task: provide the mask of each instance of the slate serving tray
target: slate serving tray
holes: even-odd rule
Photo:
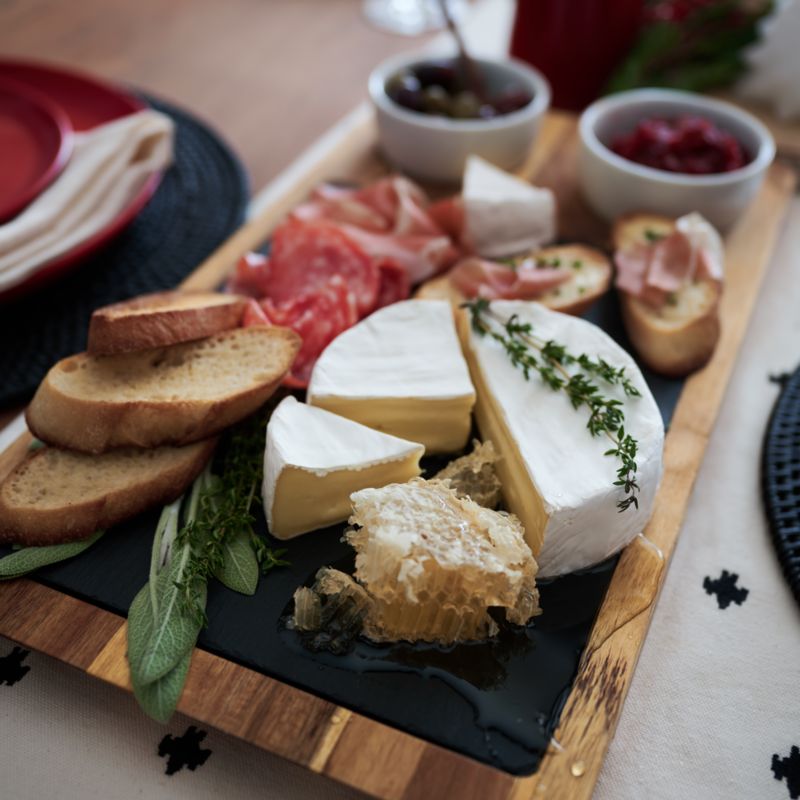
[[[286,542],[270,541],[272,547],[287,547],[291,566],[274,571],[261,581],[255,597],[244,597],[212,582],[208,602],[209,625],[198,640],[200,647],[351,709],[515,774],[533,773],[547,747],[617,560],[613,560],[585,573],[541,583],[542,614],[525,632],[507,633],[491,644],[468,646],[449,650],[404,646],[381,648],[362,643],[347,657],[309,652],[283,623],[295,588],[312,580],[319,567],[334,564],[352,572],[352,549],[341,541],[344,524]],[[47,585],[123,616],[140,587],[147,581],[152,536],[159,513],[157,509],[113,530],[78,558],[41,570],[36,577]],[[615,298],[609,294],[587,316],[626,346]],[[646,375],[667,424],[684,381]],[[428,459],[430,474],[436,469]]]
[[[248,654],[238,648],[223,658],[201,649],[195,654],[179,709],[200,724],[211,725],[324,776],[385,800],[419,800],[442,797],[519,800],[541,796],[589,800],[620,714],[670,558],[676,544],[698,469],[795,185],[794,173],[775,163],[751,209],[726,236],[726,286],[721,305],[722,337],[709,366],[680,385],[651,383],[669,423],[662,482],[646,541],[635,542],[620,555],[601,604],[599,583],[593,600],[563,580],[543,589],[546,604],[556,607],[554,592],[581,599],[583,614],[595,616],[581,657],[572,649],[570,689],[556,698],[543,721],[534,715],[531,735],[546,736],[564,702],[555,737],[533,775],[523,777],[467,756],[463,741],[441,748],[430,741],[453,732],[429,727],[439,715],[453,713],[453,682],[442,674],[439,654],[426,654],[430,668],[422,675],[401,673],[400,680],[415,680],[402,705],[414,705],[426,726],[418,735],[376,720],[380,710],[367,704],[373,696],[360,688],[376,681],[370,672],[358,679],[359,696],[348,696],[340,706],[327,700],[336,686],[329,664],[317,663],[319,690],[300,690],[305,667],[295,660],[292,675],[283,682],[242,666]],[[125,659],[125,620],[121,616],[34,580],[0,582],[0,633],[29,648],[35,648],[122,689],[130,690]],[[342,135],[294,164],[291,181],[275,187],[268,200],[228,242],[193,273],[187,285],[205,290],[222,282],[241,253],[260,247],[278,222],[321,180],[369,181],[387,172],[376,153],[376,130],[366,110],[350,117]],[[538,185],[551,187],[558,197],[559,229],[567,239],[607,247],[608,225],[592,215],[583,202],[576,181],[577,147],[576,118],[553,112],[545,118],[535,147],[520,173]],[[297,573],[273,573],[260,591],[277,593],[263,602],[278,618],[253,615],[247,629],[259,648],[281,641],[280,609],[294,583],[309,578],[300,568],[301,553],[290,553]],[[133,538],[148,539],[126,558],[105,564],[96,579],[112,591],[118,574],[136,573],[140,585],[155,516]],[[220,589],[212,592],[208,638],[226,624],[226,608],[241,601]],[[544,641],[558,624],[574,633],[584,622],[545,614],[531,631],[534,642]],[[507,747],[501,754],[509,770],[530,771],[537,756],[534,748]],[[477,655],[498,676],[497,662],[513,676],[515,667],[503,649]],[[336,556],[334,534],[318,536],[318,561]],[[0,470],[10,468],[27,442],[24,437],[0,456]],[[397,659],[420,670],[418,653],[403,653]],[[434,685],[444,699],[436,711],[428,706]],[[469,693],[464,684],[479,678],[460,672],[459,695]],[[492,686],[475,690],[493,702],[500,696]],[[125,608],[134,590],[129,584],[116,603]],[[74,587],[75,591],[99,594],[100,585]],[[595,312],[617,321],[612,305]],[[397,702],[391,710],[398,715],[406,710]],[[491,707],[480,722],[496,716]],[[450,672],[461,671],[461,665],[449,663]],[[250,604],[261,609],[260,593]],[[98,555],[109,545],[101,539]],[[290,650],[297,642],[282,640]],[[49,582],[58,570],[46,573]]]

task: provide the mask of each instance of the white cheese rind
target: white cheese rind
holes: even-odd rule
[[[456,332],[451,304],[442,300],[410,300],[391,305],[376,312],[335,339],[325,350],[314,366],[307,395],[309,403],[387,433],[424,444],[429,453],[457,452],[467,444],[475,395]]]
[[[263,504],[268,524],[272,526],[272,510],[276,499],[275,492],[280,474],[288,467],[303,471],[321,479],[334,472],[349,471],[361,471],[377,465],[404,460],[411,456],[422,457],[425,449],[423,445],[379,432],[350,420],[300,402],[289,395],[278,405],[271,416],[267,427],[262,492]]]
[[[465,170],[462,195],[465,218],[465,234],[469,244],[478,254],[488,258],[506,257],[531,249],[537,249],[553,240],[556,232],[556,208],[554,195],[550,190],[536,187],[496,167],[478,156],[469,156]]]
[[[651,514],[661,474],[664,431],[661,415],[642,375],[631,356],[600,329],[584,320],[547,309],[537,303],[520,301],[494,301],[490,308],[505,320],[516,313],[521,321],[532,323],[535,336],[565,345],[570,352],[604,359],[615,367],[625,367],[626,374],[643,395],[627,399],[621,390],[600,381],[604,394],[622,399],[626,431],[638,440],[639,508],[618,512],[617,503],[624,495],[621,489],[613,486],[619,464],[616,458],[604,454],[612,444],[606,436],[591,437],[586,427],[588,416],[585,408],[574,409],[564,391],[552,391],[534,373],[527,382],[520,370],[514,367],[500,343],[470,330],[468,343],[483,380],[492,393],[496,407],[519,450],[532,488],[541,498],[548,518],[544,532],[544,543],[537,557],[541,576],[561,575],[596,564],[621,549],[643,530]]]
[[[314,366],[307,393],[309,404],[322,397],[344,397],[352,399],[386,399],[407,398],[445,400],[474,396],[474,391],[460,347],[453,319],[451,305],[445,300],[407,300],[382,308],[342,333],[328,345]]]

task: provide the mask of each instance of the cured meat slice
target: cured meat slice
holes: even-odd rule
[[[377,262],[388,258],[406,269],[410,283],[416,284],[428,279],[445,270],[459,258],[459,252],[447,235],[430,236],[426,235],[384,235],[371,233],[350,225],[342,225],[342,229],[351,240],[355,243],[368,255]]]
[[[256,300],[251,298],[245,308],[241,323],[241,327],[248,327],[256,325],[268,325],[272,324],[264,312],[261,306]]]
[[[261,298],[267,293],[270,272],[269,265],[269,259],[263,255],[250,251],[240,258],[236,266],[234,276],[230,279],[226,288],[230,292],[256,298]]]
[[[277,227],[273,236],[268,279],[265,295],[277,304],[292,301],[326,286],[334,276],[339,276],[352,297],[358,314],[365,315],[375,308],[379,287],[379,275],[376,265],[360,244],[336,225],[322,220],[305,222],[290,220]]]
[[[378,182],[371,187],[372,193],[377,193],[383,190],[389,194],[388,203],[394,197],[394,220],[393,233],[400,235],[417,235],[440,236],[443,232],[428,212],[429,201],[423,190],[411,181],[401,176],[395,176]]]
[[[377,302],[375,310],[399,301],[407,299],[410,294],[410,283],[406,269],[401,265],[389,258],[378,262],[378,266],[380,277],[380,283]]]
[[[313,191],[310,200],[297,208],[292,214],[293,218],[303,220],[325,219],[357,226],[371,232],[407,235],[440,235],[444,232],[428,212],[429,201],[424,191],[409,179],[401,176],[389,176],[361,188],[343,188],[325,183]]]
[[[647,278],[648,285],[665,292],[674,292],[680,289],[691,277],[692,263],[692,248],[687,238],[679,232],[675,232],[655,243],[650,250],[650,257]]]
[[[439,227],[456,242],[461,242],[464,231],[465,218],[463,202],[460,196],[456,196],[443,199],[432,204],[428,209],[429,214]]]
[[[303,341],[288,378],[284,383],[294,388],[306,388],[315,361],[325,348],[335,337],[358,321],[358,313],[354,303],[352,293],[341,276],[332,276],[327,283],[284,302],[276,302],[270,298],[265,298],[260,305],[263,315],[269,323],[290,328],[299,334]],[[260,321],[251,324],[264,324]],[[254,313],[250,319],[257,318]]]
[[[637,297],[652,306],[659,307],[665,303],[670,295],[680,291],[693,281],[710,281],[721,284],[723,276],[723,245],[718,233],[700,214],[692,213],[678,219],[672,232],[653,242],[635,242],[616,252],[614,258],[617,269],[615,285],[620,290]]]
[[[534,299],[549,290],[569,280],[572,276],[569,270],[561,268],[538,267],[534,259],[524,259],[516,268],[503,264],[474,257],[461,260],[449,274],[450,282],[466,297],[484,297],[488,299]]]
[[[309,200],[296,208],[291,215],[293,219],[305,221],[320,219],[351,224],[374,232],[386,232],[391,229],[393,221],[360,197],[361,190],[343,188],[324,183],[315,189]]]

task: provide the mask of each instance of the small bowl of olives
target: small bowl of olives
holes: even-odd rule
[[[425,58],[405,55],[388,60],[374,70],[369,79],[369,93],[376,110],[381,146],[385,155],[394,166],[416,178],[437,183],[455,183],[460,181],[467,156],[476,154],[505,169],[514,169],[522,163],[528,154],[550,102],[550,88],[545,78],[533,67],[514,59],[492,60],[475,58],[466,63],[455,57]]]

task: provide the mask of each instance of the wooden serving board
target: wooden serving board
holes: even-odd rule
[[[664,453],[665,472],[645,541],[639,538],[623,552],[584,653],[553,741],[536,774],[519,778],[407,734],[204,651],[196,649],[179,710],[193,718],[376,797],[398,800],[446,797],[481,800],[522,800],[526,798],[589,798],[614,731],[681,526],[696,475],[765,274],[795,182],[794,172],[778,163],[772,167],[756,203],[726,239],[726,286],[722,304],[722,336],[711,363],[686,382],[669,428]],[[130,692],[126,658],[126,621],[121,617],[25,578],[0,585],[0,634],[58,659]],[[376,154],[374,121],[367,108],[361,107],[331,136],[278,179],[251,220],[186,280],[185,287],[210,288],[222,282],[241,254],[262,244],[278,221],[323,179],[359,181],[375,178],[387,170]],[[550,114],[521,173],[538,184],[551,186],[559,197],[559,231],[564,238],[606,245],[608,230],[583,204],[576,187],[576,119],[570,115]],[[23,454],[30,437],[24,433],[0,455],[0,477],[6,474]]]

